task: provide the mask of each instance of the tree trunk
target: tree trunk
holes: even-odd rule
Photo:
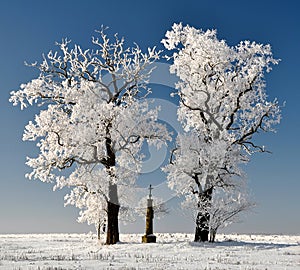
[[[195,242],[204,242],[208,241],[209,235],[209,217],[210,219],[209,213],[204,213],[201,211],[200,213],[199,211],[196,220],[195,238],[194,239]]]
[[[100,240],[101,236],[101,226],[100,221],[97,225],[96,229],[97,233],[97,239]]]
[[[111,244],[115,244],[120,241],[119,240],[119,234],[118,217],[120,206],[118,200],[117,184],[111,184],[110,182],[109,187],[109,200],[107,203],[107,231],[106,244],[110,245]]]
[[[215,238],[216,236],[217,230],[211,229],[210,232],[210,238],[209,242],[214,243],[215,242]]]
[[[199,210],[196,219],[196,225],[194,241],[197,242],[205,242],[209,240],[209,223],[210,219],[209,208],[211,203],[212,195],[213,188],[211,187],[211,188],[206,190],[201,194],[199,196],[199,200],[198,204]]]
[[[106,140],[106,144],[107,158],[105,164],[107,171],[111,178],[111,180],[109,183],[108,191],[107,212],[107,226],[106,243],[107,245],[116,244],[119,240],[119,232],[118,219],[119,211],[120,207],[118,197],[118,190],[117,185],[114,181],[116,176],[115,175],[114,168],[116,164],[116,158],[114,150],[112,146],[112,141],[110,137],[110,133],[111,123],[109,123],[106,128],[106,133],[107,135]]]

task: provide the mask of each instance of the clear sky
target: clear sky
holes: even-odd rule
[[[66,37],[87,48],[95,29],[99,29],[102,24],[110,27],[111,33],[118,32],[120,36],[124,36],[128,44],[137,43],[144,49],[151,45],[162,49],[160,41],[175,22],[180,22],[204,29],[217,29],[219,37],[233,45],[244,39],[271,44],[275,57],[282,60],[267,77],[267,89],[270,99],[277,97],[281,103],[286,102],[282,115],[282,123],[278,126],[276,134],[261,134],[257,137],[273,154],[254,155],[246,170],[251,191],[258,205],[252,213],[248,214],[243,223],[236,224],[226,230],[230,232],[265,233],[300,233],[300,178],[299,174],[300,130],[299,82],[300,74],[300,19],[299,14],[300,2],[292,0],[282,1],[257,0],[247,1],[192,1],[188,0],[180,1],[158,0],[146,1],[107,1],[97,0],[75,1],[71,0],[31,1],[2,0],[0,6],[0,119],[1,123],[0,140],[0,233],[63,232],[87,232],[95,228],[76,222],[77,210],[71,207],[63,208],[63,197],[66,191],[53,192],[51,185],[25,179],[24,174],[30,170],[24,165],[26,156],[34,156],[37,152],[35,145],[21,140],[24,127],[38,110],[32,108],[22,112],[8,102],[10,90],[17,90],[20,84],[28,81],[38,74],[33,70],[23,65],[24,61],[32,62],[41,59],[41,55],[55,48],[54,43]],[[180,231],[193,232],[193,221],[180,214],[176,199],[172,199],[169,205],[171,214],[155,223],[155,231]],[[145,173],[138,182],[159,184],[164,182],[164,175],[156,171]],[[121,232],[142,232],[144,228],[144,221],[140,220],[136,223],[121,227]],[[158,98],[169,99],[169,87],[155,87]]]

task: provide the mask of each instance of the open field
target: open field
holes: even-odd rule
[[[283,270],[300,270],[300,236],[274,235],[217,235],[217,243],[192,243],[193,235],[178,233],[174,234],[168,233],[157,233],[157,244],[141,244],[141,234],[121,234],[121,243],[111,246],[107,246],[97,242],[93,234],[52,234],[0,235],[0,270],[7,269],[51,270],[74,269],[183,269],[229,270],[242,269],[252,270],[256,269]]]

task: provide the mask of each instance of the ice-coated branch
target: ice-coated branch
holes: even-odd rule
[[[273,130],[273,126],[280,122],[280,109],[277,101],[269,102],[265,90],[265,73],[271,71],[271,66],[279,62],[273,58],[270,46],[248,41],[242,41],[236,46],[228,46],[224,40],[218,40],[215,29],[205,31],[189,26],[184,26],[180,23],[173,25],[171,30],[166,32],[166,37],[161,41],[170,53],[166,58],[172,61],[169,71],[178,77],[178,82],[175,84],[180,101],[179,108],[177,112],[179,119],[186,133],[177,135],[176,150],[171,153],[170,164],[165,167],[169,186],[179,195],[184,195],[187,204],[191,203],[196,210],[196,227],[195,240],[208,241],[209,223],[214,217],[214,213],[209,211],[220,202],[213,199],[215,190],[220,190],[224,192],[236,192],[238,185],[237,179],[242,180],[244,176],[240,168],[241,164],[248,162],[251,154],[255,152],[267,152],[264,147],[256,144],[253,140],[254,136],[261,131],[268,132]],[[226,222],[245,209],[240,200],[227,214],[222,222]],[[199,187],[203,189],[201,193]]]
[[[230,130],[233,124],[234,124],[234,119],[235,121],[236,114],[241,108],[240,99],[244,96],[249,92],[253,90],[252,86],[256,78],[256,76],[250,84],[249,83],[249,88],[248,88],[244,90],[239,93],[236,99],[236,103],[235,107],[232,111],[232,112],[229,117],[230,119],[230,121],[226,127],[226,130]]]
[[[15,105],[21,104],[21,108],[35,105],[42,107],[40,111],[35,117],[25,128],[23,140],[36,141],[39,151],[38,157],[28,159],[27,164],[32,170],[26,177],[37,179],[46,182],[54,182],[57,188],[69,187],[71,193],[66,198],[68,203],[74,205],[80,209],[80,220],[97,224],[106,215],[118,215],[119,205],[113,210],[108,208],[120,203],[126,209],[126,200],[130,197],[122,187],[133,185],[141,169],[142,153],[141,153],[143,142],[148,141],[159,147],[163,143],[171,139],[168,131],[164,125],[158,122],[158,108],[150,109],[143,93],[148,91],[148,81],[154,67],[154,63],[159,57],[160,53],[154,48],[149,48],[145,53],[136,44],[125,49],[124,40],[116,35],[111,40],[102,27],[98,33],[100,37],[92,37],[92,44],[93,48],[85,49],[76,44],[72,47],[71,40],[65,39],[56,44],[59,50],[43,55],[42,63],[30,65],[38,69],[40,73],[38,77],[20,86],[20,90],[11,92],[10,101]]]

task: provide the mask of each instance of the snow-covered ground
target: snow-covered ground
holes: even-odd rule
[[[236,269],[249,270],[260,269],[281,270],[300,269],[300,236],[274,235],[217,235],[217,242],[213,244],[209,243],[193,243],[193,235],[177,233],[173,234],[167,233],[163,234],[157,233],[157,244],[141,244],[141,234],[121,234],[121,243],[111,246],[107,246],[100,243],[90,234],[52,234],[0,235],[0,270],[5,269],[55,270],[70,269],[186,269],[197,269],[216,270],[227,269],[232,270]]]

